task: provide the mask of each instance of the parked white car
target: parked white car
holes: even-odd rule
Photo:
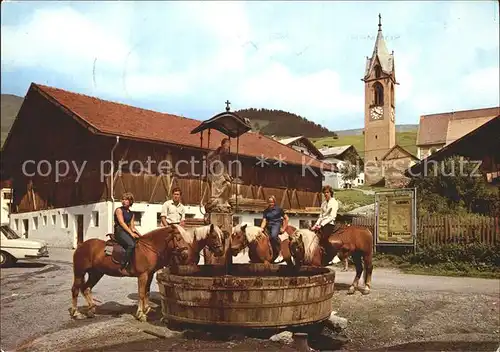
[[[26,260],[44,257],[49,257],[49,254],[46,241],[40,240],[31,240],[22,238],[13,230],[7,225],[1,225],[0,228],[1,235],[0,248],[0,267],[6,267],[15,263],[19,260]]]

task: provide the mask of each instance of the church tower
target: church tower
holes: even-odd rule
[[[381,15],[379,13],[379,18],[378,31],[373,52],[371,58],[367,57],[365,73],[363,79],[365,86],[365,108],[364,131],[364,152],[365,180],[366,184],[372,184],[376,183],[382,179],[382,169],[383,165],[382,160],[388,151],[396,145],[395,126],[395,85],[398,84],[395,77],[394,56],[394,52],[389,53],[382,33]]]

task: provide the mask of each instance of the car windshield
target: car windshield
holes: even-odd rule
[[[5,226],[1,226],[1,230],[4,235],[9,239],[17,239],[21,237],[14,231],[9,227],[4,225]]]

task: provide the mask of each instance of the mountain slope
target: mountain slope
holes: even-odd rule
[[[12,125],[23,102],[24,98],[15,95],[7,94],[1,94],[1,146],[3,147],[4,142]]]
[[[324,127],[296,114],[280,110],[260,109],[250,108],[236,111],[237,114],[250,120],[254,129],[265,135],[273,135],[283,137],[288,137],[302,135],[309,138],[318,137],[336,137],[336,133],[331,131]]]

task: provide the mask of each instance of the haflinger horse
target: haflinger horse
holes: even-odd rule
[[[204,250],[211,252],[214,256],[216,258],[222,257],[224,253],[224,247],[227,237],[221,229],[216,225],[212,224],[194,228],[185,229],[179,225],[175,225],[182,237],[182,243],[178,241],[178,247],[183,249],[182,254],[173,258],[174,264],[177,265],[198,265],[201,251]]]
[[[358,288],[359,281],[363,272],[363,262],[364,264],[364,276],[365,288],[360,291],[364,294],[369,294],[371,286],[371,279],[373,267],[372,263],[373,253],[373,236],[370,230],[365,227],[359,226],[350,226],[339,229],[322,240],[319,234],[307,229],[299,229],[289,226],[286,230],[290,238],[290,251],[295,266],[305,265],[318,266],[326,266],[337,255],[342,261],[352,255],[356,268],[356,274],[353,282],[348,290],[348,294],[353,294]]]
[[[72,318],[79,319],[85,317],[78,311],[77,304],[79,292],[85,297],[88,305],[88,317],[94,317],[96,307],[91,293],[92,289],[104,275],[116,277],[137,277],[139,298],[136,318],[141,321],[147,321],[147,314],[150,310],[148,297],[152,280],[155,272],[162,268],[171,264],[174,257],[183,255],[185,258],[188,246],[182,247],[178,245],[194,243],[186,231],[181,231],[179,227],[174,225],[153,230],[142,236],[137,240],[135,249],[128,270],[122,269],[120,264],[125,252],[122,246],[115,241],[113,235],[108,235],[112,238],[107,241],[99,239],[89,239],[78,246],[73,255],[73,263],[74,279],[72,289],[72,306],[69,311]],[[209,225],[209,231],[203,230],[197,232],[196,239],[207,244],[210,249],[214,251],[217,256],[222,254],[222,245],[220,235],[220,229],[214,225]],[[85,274],[88,274],[88,280],[84,280]]]
[[[247,224],[241,224],[234,227],[231,236],[230,247],[231,253],[234,257],[244,248],[248,247],[250,262],[253,263],[264,263],[267,267],[281,257],[281,260],[275,264],[281,263],[285,261],[289,264],[291,264],[291,256],[290,254],[287,235],[283,236],[280,236],[281,241],[280,250],[275,253],[272,246],[269,235],[258,226],[250,226]]]

